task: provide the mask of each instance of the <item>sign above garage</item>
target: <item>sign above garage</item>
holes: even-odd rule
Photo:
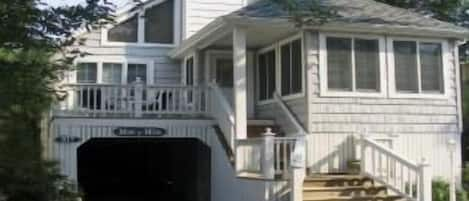
[[[166,134],[166,130],[162,128],[154,127],[119,127],[115,129],[114,129],[113,133],[118,136],[134,137],[143,136],[162,136]]]

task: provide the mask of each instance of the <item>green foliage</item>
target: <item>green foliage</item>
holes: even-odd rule
[[[441,179],[437,179],[432,182],[432,201],[448,201],[450,196],[449,193],[449,184],[445,181]],[[456,191],[456,200],[461,201],[468,201],[468,194],[466,190],[465,189],[461,189]]]
[[[1,19],[0,30],[0,199],[4,198],[8,201],[73,201],[79,195],[76,191],[77,188],[64,177],[60,175],[55,163],[43,159],[40,135],[42,115],[49,110],[50,105],[56,100],[62,98],[65,94],[54,85],[61,80],[63,73],[70,69],[73,59],[83,53],[75,51],[69,51],[69,46],[81,43],[71,35],[80,28],[89,29],[104,23],[112,22],[110,13],[113,7],[104,0],[87,0],[85,5],[51,8],[44,5],[38,0],[18,0],[14,1],[0,0],[0,13]]]

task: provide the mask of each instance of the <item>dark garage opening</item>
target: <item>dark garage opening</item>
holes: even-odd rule
[[[78,182],[84,194],[84,201],[210,201],[210,148],[197,139],[158,138],[154,139],[120,138],[101,138],[90,140],[78,148]]]

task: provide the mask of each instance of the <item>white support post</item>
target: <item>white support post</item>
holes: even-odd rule
[[[134,85],[134,96],[135,100],[134,101],[135,117],[142,117],[142,110],[143,92],[143,83],[140,77],[137,77],[135,82]]]
[[[360,170],[362,175],[365,175],[366,169],[366,145],[365,140],[366,136],[365,135],[361,135],[360,138]]]
[[[247,58],[246,47],[246,30],[240,27],[235,27],[233,31],[233,57],[234,67],[233,71],[234,89],[233,91],[234,93],[235,132],[238,139],[247,139],[247,91],[246,62]]]
[[[265,178],[270,179],[274,179],[275,175],[274,158],[274,139],[275,133],[272,133],[272,132],[271,128],[266,128],[265,134],[264,132],[263,135],[263,147],[262,151],[263,151],[261,158],[262,159],[261,163],[262,173]]]
[[[419,191],[420,189],[419,195],[420,201],[431,201],[432,199],[432,172],[431,167],[424,157],[419,165],[420,167],[420,180],[419,182],[420,186]]]
[[[305,177],[305,169],[303,168],[296,167],[292,167],[291,171],[291,187],[292,187],[290,195],[290,201],[303,201],[303,184]]]
[[[456,141],[452,139],[448,141],[448,148],[450,153],[449,158],[450,156],[450,175],[449,185],[450,200],[448,201],[456,201],[456,188],[455,169],[455,161],[454,156],[455,158],[456,145]]]

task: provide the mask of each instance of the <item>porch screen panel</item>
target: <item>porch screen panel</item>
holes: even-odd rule
[[[297,40],[292,43],[292,56],[291,77],[291,93],[300,93],[302,90],[302,49],[301,40]]]
[[[167,0],[162,3],[147,9],[145,12],[145,42],[152,43],[172,44],[174,35],[174,0]]]
[[[289,45],[285,45],[281,47],[281,91],[282,95],[287,95],[291,93],[291,46]]]
[[[417,46],[416,42],[406,41],[394,41],[393,45],[394,49],[395,70],[396,90],[400,91],[409,92],[413,93],[418,92],[418,88],[417,65],[417,59],[416,52]]]
[[[379,84],[379,67],[380,63],[379,58],[379,44],[378,40],[373,40],[355,39],[355,53],[356,89],[360,91],[379,91],[380,87]]]
[[[118,63],[103,63],[103,79],[102,77],[103,83],[110,84],[121,84],[122,76],[122,64]]]
[[[137,79],[138,76],[144,84],[145,82],[146,84],[147,77],[146,68],[146,64],[128,64],[127,81],[127,83],[134,83]]]
[[[328,89],[337,90],[352,91],[352,60],[351,56],[352,40],[345,38],[329,37],[326,39],[327,57],[327,71],[328,85]]]
[[[108,39],[109,41],[120,42],[130,42],[134,43],[138,41],[137,36],[138,38],[138,16],[136,15],[127,20],[115,26],[108,31]]]
[[[97,81],[97,63],[79,63],[77,67],[77,83],[96,83]]]
[[[419,46],[420,55],[421,73],[421,84],[423,92],[443,92],[443,80],[442,57],[442,49],[441,44],[437,43],[420,43]]]
[[[259,73],[258,77],[259,89],[259,100],[268,100],[273,98],[273,94],[275,91],[275,53],[274,51],[270,51],[266,53],[264,53],[259,55],[258,73]]]
[[[190,58],[186,60],[185,71],[186,69],[186,85],[191,86],[195,85],[194,84],[194,59],[192,58]]]

